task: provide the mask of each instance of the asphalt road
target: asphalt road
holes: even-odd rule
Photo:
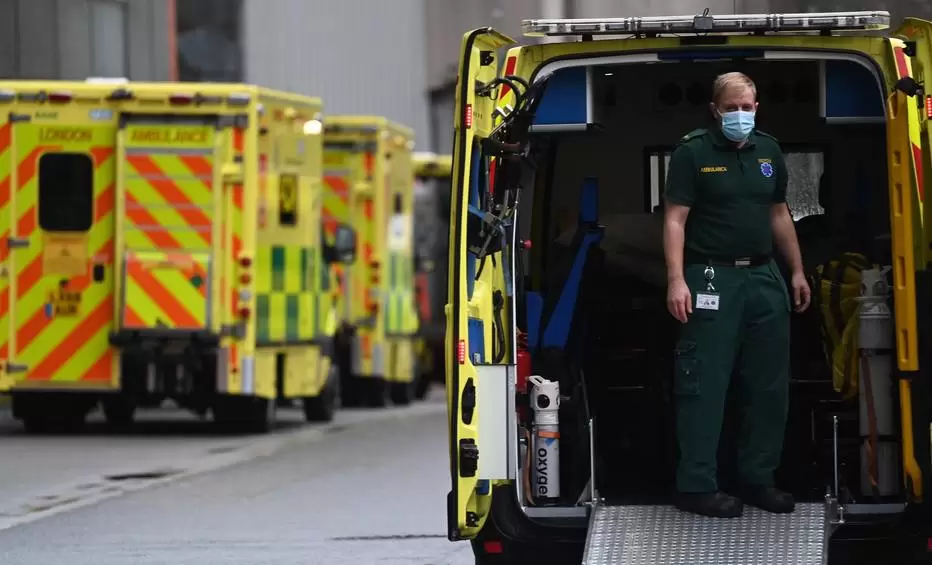
[[[72,485],[81,473],[117,489],[109,494],[96,494],[49,509],[26,512],[32,521],[8,524],[0,533],[0,563],[5,565],[63,563],[70,565],[184,564],[373,564],[464,565],[473,563],[469,544],[448,542],[445,536],[445,495],[448,489],[447,431],[441,391],[433,391],[432,399],[409,408],[378,411],[343,411],[335,424],[317,430],[294,426],[266,438],[195,437],[189,424],[178,423],[181,433],[161,432],[112,438],[102,433],[70,438],[31,438],[0,430],[0,476],[13,465],[8,458],[7,443],[17,444],[21,454],[35,453],[30,462],[21,462],[19,478],[25,480],[29,463],[65,467],[63,472],[39,471],[45,478],[29,484],[54,484],[57,477]],[[129,469],[176,469],[165,477],[101,479],[101,470],[118,466]],[[99,446],[78,454],[75,445],[83,442]],[[48,440],[48,450],[36,450],[35,440]],[[100,456],[101,447],[116,439],[118,444]],[[31,487],[33,501],[41,501],[40,489]],[[0,496],[12,494],[7,479]],[[5,508],[18,508],[7,500]]]

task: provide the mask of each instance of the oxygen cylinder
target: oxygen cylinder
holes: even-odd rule
[[[894,334],[893,317],[888,302],[890,287],[886,277],[892,267],[887,266],[862,271],[859,319],[858,346],[860,355],[859,373],[859,428],[861,440],[861,487],[864,494],[875,492],[881,496],[895,495],[899,492],[898,445],[895,424],[895,392],[892,377],[893,368]],[[875,456],[876,466],[873,485],[871,478],[872,459],[870,446],[872,431],[876,434]]]
[[[537,375],[528,376],[528,382],[531,386],[530,404],[534,412],[533,429],[532,487],[537,505],[557,502],[560,496],[559,425],[559,406],[560,402],[559,383],[549,380]]]

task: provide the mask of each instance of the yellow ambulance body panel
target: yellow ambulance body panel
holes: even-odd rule
[[[216,419],[266,430],[272,422],[276,397],[304,398],[309,419],[330,418],[328,368],[315,344],[328,322],[316,304],[323,282],[320,234],[321,102],[317,99],[240,84],[115,83],[47,81],[0,81],[0,103],[7,106],[9,118],[0,125],[0,226],[7,238],[0,258],[3,268],[0,329],[0,391],[12,392],[14,413],[28,425],[58,420],[81,421],[99,399],[110,421],[128,422],[136,405],[154,405],[169,397],[198,413],[213,409]]]
[[[359,401],[382,406],[390,396],[396,403],[405,404],[412,400],[414,392],[414,336],[417,330],[417,315],[414,305],[413,192],[414,177],[412,163],[413,132],[382,117],[366,116],[338,116],[327,118],[324,130],[326,195],[325,200],[325,232],[340,221],[351,224],[355,231],[358,251],[354,264],[340,274],[340,296],[344,326],[343,349],[346,353],[343,374],[343,399],[350,405]]]

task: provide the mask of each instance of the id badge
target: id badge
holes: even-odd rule
[[[696,298],[696,308],[702,310],[708,310],[715,311],[719,310],[719,304],[720,298],[718,293],[704,292],[702,293],[697,293]]]

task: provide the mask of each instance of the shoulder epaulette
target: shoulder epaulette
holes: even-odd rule
[[[779,143],[779,141],[772,135],[767,133],[760,130],[754,129],[755,134],[756,134],[769,139],[777,143]]]
[[[678,144],[679,145],[683,144],[695,139],[705,136],[708,132],[708,130],[704,128],[700,128],[692,131],[683,136],[679,139]]]

